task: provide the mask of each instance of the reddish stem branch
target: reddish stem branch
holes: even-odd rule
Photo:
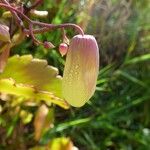
[[[5,7],[3,8],[9,9],[9,12],[10,10],[13,14],[13,10],[14,11],[23,17],[29,24],[36,25],[44,27],[51,29],[64,28],[70,27],[74,28],[82,35],[84,35],[84,32],[83,31],[78,25],[70,23],[56,25],[52,24],[44,23],[36,21],[34,21],[29,18],[20,11],[15,8],[10,6],[11,5],[5,5],[7,4],[0,3],[0,7]]]
[[[32,21],[33,24],[36,25],[44,27],[51,29],[65,28],[72,27],[70,28],[74,28],[82,35],[84,35],[84,32],[83,31],[78,25],[70,23],[61,24],[57,25],[44,23],[35,21]]]
[[[74,28],[82,35],[84,35],[84,32],[83,31],[78,25],[70,23],[56,25],[52,24],[45,23],[32,20],[27,16],[25,16],[27,15],[16,7],[11,6],[7,0],[2,0],[2,3],[0,3],[0,7],[2,7],[9,10],[15,17],[17,21],[19,26],[24,28],[21,28],[23,29],[23,33],[30,35],[35,44],[41,44],[45,46],[47,47],[47,43],[46,42],[46,46],[45,43],[41,42],[37,39],[36,38],[34,35],[34,34],[46,32],[49,30],[55,29],[62,28],[63,32],[63,42],[65,38],[65,33],[64,28],[68,28],[69,27]],[[33,8],[35,7],[40,3],[44,1],[42,0],[37,0],[36,3],[29,8],[28,11]],[[29,29],[27,29],[23,27],[23,21],[22,19],[28,23],[29,27]],[[37,29],[35,29],[34,31],[33,26],[35,25],[43,28]]]
[[[31,24],[30,23],[29,28],[30,34],[35,44],[44,44],[42,43],[38,40],[35,38],[33,31],[33,25]]]
[[[38,29],[34,29],[32,30],[34,34],[38,34],[46,32],[50,30],[52,30],[52,29],[45,27]],[[26,34],[30,34],[30,31],[28,29],[24,29],[23,33],[24,32]]]

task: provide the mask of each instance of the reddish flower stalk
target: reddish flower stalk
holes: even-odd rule
[[[35,44],[39,45],[40,44],[44,44],[42,43],[38,40],[35,38],[33,31],[33,25],[31,24],[30,23],[29,28],[30,34]]]
[[[76,29],[81,35],[84,35],[84,32],[83,31],[78,25],[70,23],[56,25],[52,24],[44,23],[36,21],[34,21],[29,18],[23,13],[19,10],[7,4],[0,3],[0,7],[5,7],[3,8],[7,9],[12,13],[16,12],[18,14],[24,18],[29,24],[36,25],[43,27],[45,27],[49,29],[52,29],[65,28],[71,27]],[[43,32],[43,28],[41,31],[39,28],[38,33],[42,33]],[[31,31],[26,29],[26,32],[31,33],[29,32]],[[34,31],[33,32],[34,34]]]
[[[38,34],[46,32],[50,30],[52,30],[52,29],[45,27],[38,29],[34,29],[32,30],[34,34]],[[28,29],[24,29],[23,32],[28,35],[29,33],[30,35],[30,31]]]

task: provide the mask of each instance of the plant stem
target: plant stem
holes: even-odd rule
[[[10,6],[11,5],[5,5],[7,4],[0,3],[0,7],[3,7],[7,9],[13,13],[14,12],[15,12],[22,16],[29,24],[36,25],[44,27],[51,29],[65,28],[70,27],[74,28],[82,35],[84,35],[84,32],[83,31],[78,25],[70,23],[56,25],[52,24],[45,23],[36,21],[34,21],[29,18],[20,11],[15,8]],[[43,28],[41,31],[42,32],[43,32]],[[40,32],[40,30],[38,31]],[[30,33],[30,30],[29,31]]]

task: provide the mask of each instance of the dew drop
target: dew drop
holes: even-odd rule
[[[79,72],[75,72],[75,75],[79,74],[77,73]]]
[[[76,64],[75,69],[78,69],[79,67],[79,65],[77,65]]]

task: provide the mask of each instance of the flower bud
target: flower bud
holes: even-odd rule
[[[84,105],[91,97],[94,93],[95,90],[99,67],[99,49],[96,41],[94,37],[90,35],[76,35],[71,41],[67,55],[66,60],[63,78],[62,89],[63,95],[66,101],[70,104],[75,107],[80,107]]]
[[[10,42],[10,39],[9,28],[5,25],[0,24],[0,41],[6,42]]]
[[[55,47],[51,42],[45,41],[43,44],[45,48],[50,49]]]
[[[65,43],[61,43],[59,46],[59,51],[62,56],[66,55],[66,54],[68,50],[68,45]]]
[[[40,11],[32,9],[30,12],[30,13],[33,17],[40,18],[46,18],[48,15],[48,11]]]

